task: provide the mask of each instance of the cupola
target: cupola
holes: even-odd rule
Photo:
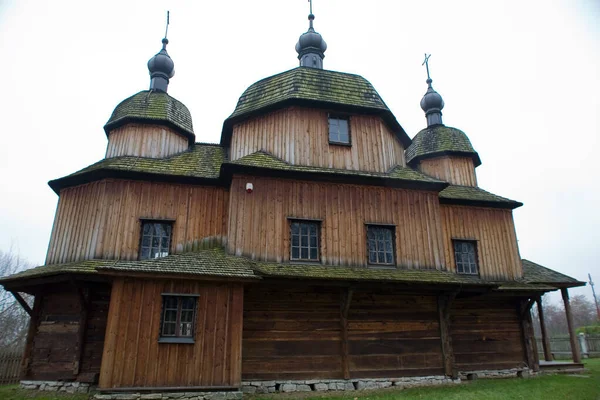
[[[427,91],[421,100],[420,105],[425,114],[427,122],[427,127],[419,132],[413,139],[411,144],[406,151],[406,159],[408,165],[436,178],[458,185],[471,186],[477,186],[475,168],[480,165],[481,161],[478,154],[474,149],[467,135],[461,130],[443,125],[442,110],[444,106],[444,102],[440,94],[433,89],[432,82],[429,71],[428,60],[430,56],[426,55],[424,64],[427,69]]]
[[[119,103],[104,127],[108,140],[106,158],[125,156],[133,156],[155,158],[163,158],[186,151],[195,141],[191,115],[187,107],[181,102],[171,96],[167,92],[169,81],[174,75],[174,63],[167,52],[166,47],[169,42],[166,36],[162,41],[162,49],[148,61],[148,68],[151,80],[149,90],[139,92]]]
[[[310,9],[310,13],[308,17],[309,23],[309,30],[301,35],[296,45],[296,50],[298,54],[298,58],[300,62],[300,66],[323,69],[323,60],[325,56],[324,53],[327,49],[327,45],[321,35],[314,30],[313,22],[315,18],[314,14],[312,12],[312,3],[311,1]]]

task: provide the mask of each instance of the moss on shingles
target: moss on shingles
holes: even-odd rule
[[[76,274],[94,274],[98,272],[96,268],[104,264],[112,263],[115,261],[105,260],[87,260],[78,262],[40,266],[33,268],[8,276],[0,278],[0,283],[33,278],[67,273]]]
[[[436,125],[422,130],[413,138],[412,143],[406,150],[407,163],[413,163],[425,157],[429,156],[433,157],[441,155],[444,153],[461,153],[468,157],[472,157],[476,166],[482,164],[477,153],[472,146],[466,134],[458,129],[441,125]]]
[[[390,111],[373,86],[361,76],[333,71],[303,67],[299,67],[261,80],[252,85],[242,94],[234,111],[229,118],[233,118],[291,99],[308,100],[350,106],[384,110]]]
[[[522,203],[496,195],[477,187],[455,185],[451,185],[441,191],[439,195],[440,199],[453,200],[460,200],[480,202],[504,204],[516,207],[522,206]]]
[[[192,120],[190,112],[185,105],[176,99],[163,92],[157,91],[142,91],[121,102],[114,110],[104,128],[107,134],[114,128],[129,122],[141,121],[146,122],[150,121],[161,122],[161,121],[180,129],[187,136],[194,135]]]
[[[163,159],[145,158],[129,156],[110,158],[102,160],[70,175],[65,178],[83,174],[97,170],[112,170],[129,171],[162,175],[181,176],[190,177],[215,179],[219,178],[220,168],[226,158],[226,153],[224,148],[217,145],[196,143],[191,150]]]
[[[586,284],[568,276],[535,263],[526,259],[522,259],[523,273],[523,281],[529,283],[552,284],[573,284],[577,286]]]

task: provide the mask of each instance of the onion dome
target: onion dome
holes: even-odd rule
[[[193,129],[191,114],[185,105],[165,92],[152,89],[148,91],[142,91],[122,101],[114,110],[104,128],[107,135],[114,129],[129,123],[144,123],[158,125],[163,125],[173,129],[188,138],[190,145],[195,142],[195,137]]]
[[[427,80],[428,88],[426,93],[421,100],[420,105],[426,115],[428,126],[442,124],[442,113],[441,111],[444,107],[444,102],[440,94],[432,88],[432,79],[428,78]]]
[[[166,46],[169,42],[167,38],[163,38],[162,41],[163,47],[159,52],[148,61],[148,67],[151,80],[150,89],[165,92],[167,92],[169,81],[175,74],[174,63],[170,57],[166,50]]]
[[[324,53],[327,49],[327,45],[321,35],[314,30],[313,23],[315,17],[312,13],[308,15],[309,23],[309,27],[308,31],[301,35],[297,44],[296,45],[296,49],[301,66],[323,69],[323,60],[325,56]]]
[[[466,134],[462,131],[452,127],[448,127],[441,124],[437,124],[429,126],[421,131],[413,138],[412,143],[406,150],[406,157],[407,163],[411,166],[415,166],[420,160],[448,155],[467,157],[473,158],[475,168],[482,164],[478,154],[474,149]]]

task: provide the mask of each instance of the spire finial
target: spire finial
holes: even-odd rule
[[[426,66],[427,75],[427,79],[426,83],[428,83],[429,87],[431,87],[432,79],[431,81],[430,75],[428,63],[428,61],[431,56],[431,54],[427,55],[427,53],[425,53],[425,58],[422,64]]]
[[[164,39],[169,40],[167,39],[168,33],[168,31],[170,19],[170,13],[168,10],[167,12],[166,27],[165,32]]]
[[[312,7],[312,0],[308,0],[310,14],[308,15],[309,23],[309,27],[308,31],[301,35],[297,44],[296,45],[296,51],[299,53],[298,58],[300,61],[300,66],[323,69],[323,60],[325,56],[324,53],[327,48],[327,46],[321,35],[314,30],[313,23],[315,18]]]
[[[309,4],[309,17],[308,15],[309,23],[309,29],[313,29],[314,31],[313,22],[315,18],[315,17],[313,13],[312,6],[312,0],[308,0]]]
[[[162,49],[148,61],[148,67],[151,79],[150,90],[155,90],[165,92],[167,92],[169,81],[174,75],[174,64],[167,52],[166,47],[169,42],[167,38],[170,15],[169,11],[167,11],[167,17],[165,35],[162,41]]]

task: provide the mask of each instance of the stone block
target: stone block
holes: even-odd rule
[[[308,392],[312,391],[310,385],[304,384],[298,384],[296,387],[296,391],[301,392]]]
[[[243,386],[242,388],[242,392],[244,393],[253,394],[257,392],[257,387],[255,386]]]
[[[139,399],[140,395],[141,394],[116,394],[118,395],[114,395],[111,397],[115,400],[135,400]]]
[[[162,398],[162,394],[160,393],[152,393],[150,394],[142,394],[140,397],[140,399],[145,400],[161,400]]]
[[[268,393],[268,387],[264,386],[261,386],[256,388],[256,393],[259,394],[264,394]]]
[[[369,390],[376,389],[377,387],[376,382],[370,381],[358,381],[357,388],[357,390]]]
[[[352,391],[350,390],[355,390],[355,387],[353,383],[351,382],[345,382],[347,383],[342,383],[343,387],[343,390]]]
[[[77,388],[77,393],[88,393],[89,389],[89,387],[85,386],[81,386]]]
[[[59,390],[59,387],[57,386],[46,386],[45,391],[50,391],[55,392]]]
[[[165,395],[167,395],[169,399],[181,399],[185,397],[185,393],[169,393]],[[196,395],[195,393],[194,395]]]
[[[392,382],[388,381],[383,381],[385,382],[377,382],[377,387],[380,388],[387,388],[392,386]]]
[[[95,394],[93,398],[96,400],[112,400],[112,396],[110,395]]]
[[[286,383],[286,384],[281,385],[281,391],[284,392],[295,392],[298,385],[290,383]]]
[[[271,393],[275,393],[277,389],[276,388],[275,386],[271,386],[273,387],[268,387],[268,392]]]
[[[314,390],[317,391],[327,391],[328,389],[328,385],[324,383],[315,383],[314,386]]]
[[[67,386],[65,391],[68,393],[72,393],[70,394],[76,393],[78,388],[73,386]]]
[[[226,399],[229,400],[241,400],[243,397],[243,393],[240,391],[236,391],[234,392],[227,392],[226,395]]]

